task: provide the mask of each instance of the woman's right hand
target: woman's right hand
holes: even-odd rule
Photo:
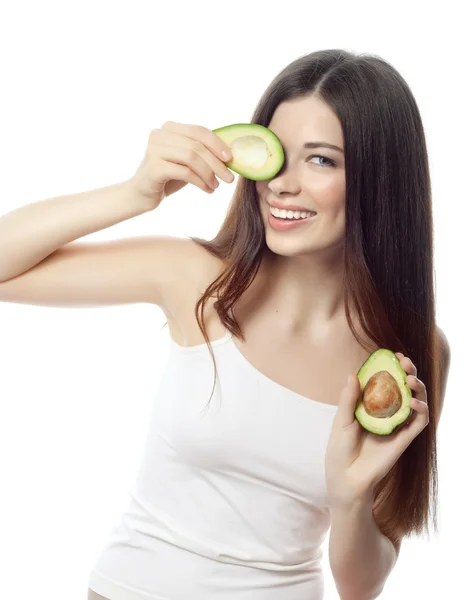
[[[213,193],[219,184],[215,175],[229,183],[235,180],[231,171],[224,164],[232,160],[232,154],[230,148],[212,131],[202,126],[182,124],[177,122],[167,121],[161,128],[152,130],[149,136],[147,149],[144,158],[134,176],[127,182],[131,187],[134,193],[153,209],[157,208],[161,201],[166,197],[180,190],[188,183],[192,183],[208,193]],[[229,151],[229,157],[225,158],[221,153],[225,150]]]

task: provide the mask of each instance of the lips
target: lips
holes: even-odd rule
[[[317,214],[317,212],[313,210],[308,208],[295,205],[285,204],[284,204],[274,200],[269,202],[267,201],[268,206],[273,206],[271,207],[277,208],[281,210],[306,212],[312,212],[316,214]]]

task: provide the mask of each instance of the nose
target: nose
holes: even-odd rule
[[[282,169],[275,177],[268,181],[268,187],[274,194],[279,195],[286,193],[293,195],[299,194],[300,186],[299,181],[294,172],[286,169],[285,164]]]

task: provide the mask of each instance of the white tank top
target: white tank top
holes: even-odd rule
[[[170,351],[152,410],[141,465],[130,496],[131,501],[90,573],[88,585],[91,589],[112,600],[322,600],[324,592],[321,546],[331,524],[325,477],[325,452],[337,406],[311,400],[275,382],[256,369],[236,346],[230,332],[226,330],[225,337],[212,342],[218,372],[213,398],[206,409],[213,385],[214,367],[207,344],[183,347],[170,340]]]

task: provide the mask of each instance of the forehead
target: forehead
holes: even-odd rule
[[[331,108],[324,102],[318,98],[312,97],[306,97],[282,102],[276,109],[268,127],[278,136],[283,144],[301,145],[305,142],[322,140],[342,147],[343,141],[343,135],[340,122]]]

